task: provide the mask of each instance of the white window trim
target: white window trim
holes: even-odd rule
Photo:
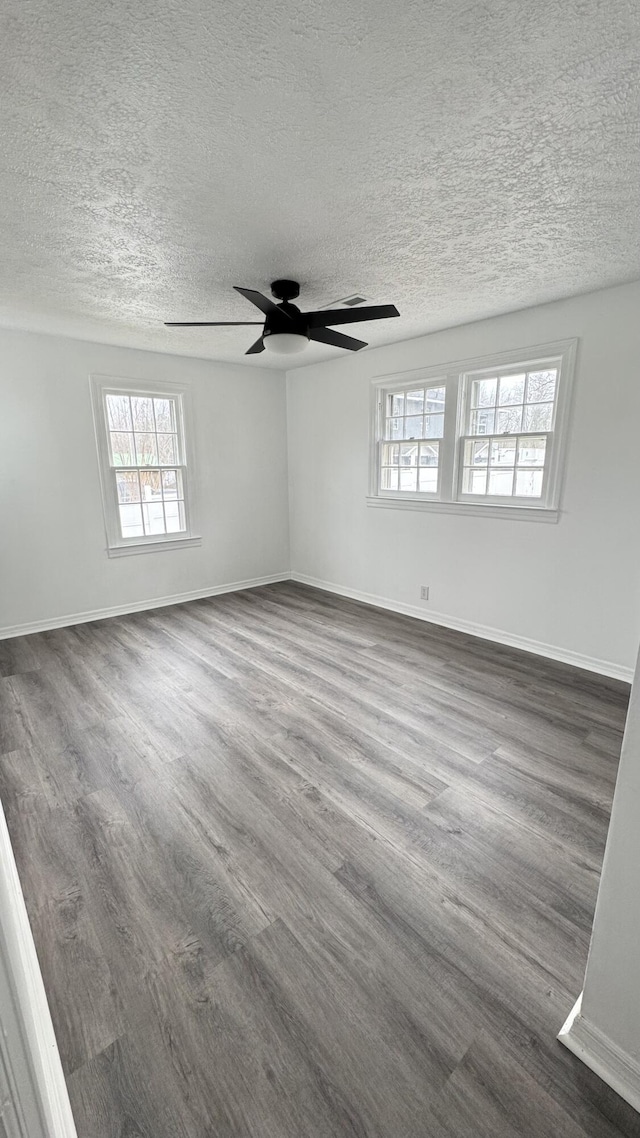
[[[190,387],[186,384],[94,374],[89,376],[106,540],[106,552],[109,557],[119,557],[144,553],[174,550],[201,545],[202,539],[197,530],[197,512],[195,464],[192,441],[194,437]],[[107,438],[106,394],[116,392],[131,395],[164,395],[175,398],[180,406],[182,451],[184,458],[183,478],[185,497],[186,531],[179,535],[153,535],[146,537],[125,538],[121,536],[115,480],[111,477],[111,463]]]
[[[376,377],[371,382],[369,489],[366,501],[368,506],[376,508],[428,511],[552,523],[559,521],[561,496],[567,448],[570,410],[578,339],[570,339],[399,373],[392,373]],[[542,505],[524,505],[522,499],[497,502],[493,500],[472,501],[469,496],[460,497],[458,461],[462,422],[465,405],[465,386],[467,374],[484,370],[498,371],[518,365],[542,364],[551,360],[558,363],[558,381],[553,432],[544,432],[553,435],[550,459],[545,470],[545,499]],[[439,486],[437,494],[380,490],[379,460],[382,425],[382,391],[389,388],[398,391],[435,384],[446,387],[446,401],[456,400],[456,414],[445,414],[445,430],[440,449]]]

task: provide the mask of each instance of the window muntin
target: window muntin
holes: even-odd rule
[[[548,345],[522,353],[508,352],[499,356],[373,380],[372,439],[370,504],[436,507],[441,505],[464,512],[488,511],[524,517],[537,515],[542,520],[557,520],[569,405],[577,340]],[[436,438],[428,438],[427,413],[442,415]],[[439,407],[425,407],[426,393],[438,388],[442,401]]]
[[[106,391],[105,396],[106,420],[110,466],[116,489],[120,535],[122,540],[185,533],[187,528],[185,502],[179,397],[147,394],[134,394]]]
[[[434,495],[438,492],[440,447],[444,432],[446,390],[442,384],[436,384],[385,392],[383,428],[379,451],[380,473],[380,489],[386,492],[414,493]]]

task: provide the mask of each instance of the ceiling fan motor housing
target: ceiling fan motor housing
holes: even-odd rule
[[[263,336],[281,333],[290,333],[307,337],[308,330],[305,315],[294,305],[285,301],[277,305],[277,310],[269,313],[266,317]]]
[[[271,287],[271,292],[280,302],[275,308],[266,315],[264,331],[263,336],[267,337],[274,334],[292,334],[308,338],[308,332],[307,321],[304,314],[291,301],[299,295],[300,288],[298,282],[283,279],[272,282]]]
[[[300,292],[300,287],[298,282],[286,279],[280,279],[273,282],[270,287],[273,296],[282,301],[287,301],[292,300],[298,297]]]

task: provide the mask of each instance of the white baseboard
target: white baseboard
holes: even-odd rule
[[[634,669],[592,657],[474,622],[462,619],[421,607],[353,589],[293,571],[289,577],[295,581],[371,605],[459,631],[481,638],[525,651],[609,677],[631,683]]]
[[[3,1088],[0,1116],[0,1131],[22,1138],[77,1138],[66,1085],[41,974],[4,814],[0,805],[0,909],[2,916],[0,932],[0,1053]]]
[[[112,617],[173,605],[217,595],[233,591],[237,591],[291,579],[290,571],[240,581],[212,586],[204,589],[134,602],[128,604],[71,614],[0,628],[0,640]]]
[[[0,628],[0,640],[147,610],[167,606],[287,580],[293,580],[358,601],[469,634],[484,639],[512,647],[629,683],[633,680],[633,668],[592,657],[484,625],[413,605],[353,589],[300,573],[285,571],[280,573],[213,586],[207,588],[115,606],[76,613]]]
[[[636,1110],[640,1112],[640,1064],[620,1048],[595,1026],[581,1015],[582,993],[558,1035],[558,1040],[579,1058],[618,1094]]]

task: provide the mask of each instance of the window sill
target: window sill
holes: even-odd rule
[[[556,524],[559,520],[560,510],[541,507],[529,507],[459,502],[423,499],[414,499],[371,495],[366,498],[367,507],[460,514],[460,515],[483,516],[512,520]]]
[[[108,547],[106,552],[110,558],[162,551],[167,551],[198,546],[202,544],[202,536],[189,536],[187,537],[153,541],[135,542],[124,545]]]

